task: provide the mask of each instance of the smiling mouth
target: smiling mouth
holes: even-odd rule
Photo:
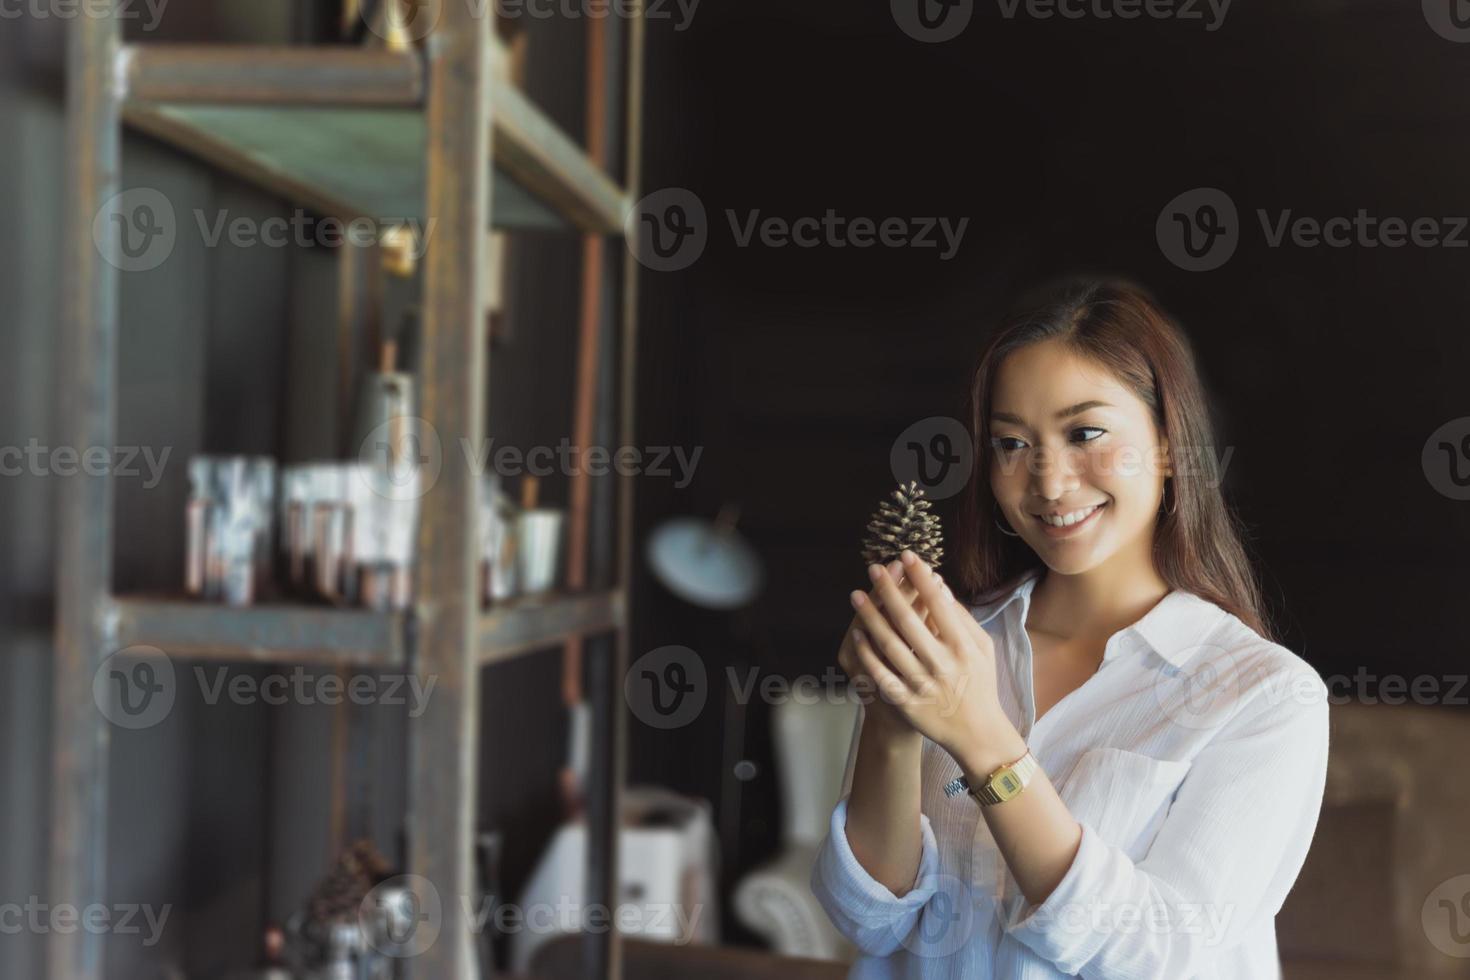
[[[1071,511],[1050,513],[1032,516],[1041,524],[1048,535],[1056,537],[1069,535],[1075,533],[1092,522],[1096,515],[1106,507],[1106,502]]]

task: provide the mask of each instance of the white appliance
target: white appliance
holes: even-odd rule
[[[587,828],[584,820],[566,823],[556,832],[517,904],[517,922],[509,931],[511,972],[527,974],[535,952],[543,943],[565,933],[616,927],[620,933],[658,942],[717,944],[720,929],[716,893],[718,858],[709,803],[655,787],[631,787],[624,791],[623,820],[619,843],[619,886],[615,909],[591,907],[586,896]]]

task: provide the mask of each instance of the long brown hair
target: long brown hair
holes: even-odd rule
[[[1162,435],[1168,440],[1174,475],[1166,481],[1163,506],[1156,522],[1153,552],[1158,572],[1171,587],[1201,596],[1234,614],[1263,637],[1272,638],[1261,595],[1236,522],[1221,493],[1209,411],[1190,347],[1180,328],[1144,289],[1124,279],[1087,277],[1056,281],[1028,294],[1007,313],[981,353],[970,391],[968,415],[976,466],[959,505],[956,560],[958,580],[965,592],[985,601],[1004,595],[1024,574],[1041,567],[1041,560],[1021,539],[1001,533],[989,476],[994,451],[990,429],[991,396],[999,367],[1009,354],[1034,343],[1055,339],[1111,371],[1150,408]]]

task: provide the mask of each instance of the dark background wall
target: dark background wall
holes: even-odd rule
[[[899,32],[885,5],[702,2],[687,30],[651,23],[645,189],[682,186],[698,194],[711,218],[709,249],[690,269],[643,275],[639,443],[704,449],[692,485],[638,481],[640,532],[671,514],[711,515],[731,501],[768,566],[768,589],[755,607],[735,615],[702,614],[668,596],[639,566],[633,655],[672,642],[696,648],[718,678],[727,664],[790,677],[824,670],[849,615],[843,593],[862,582],[855,549],[868,513],[890,484],[889,445],[913,421],[960,412],[970,362],[996,312],[1023,283],[1061,271],[1120,271],[1150,286],[1190,330],[1219,409],[1230,496],[1249,526],[1286,642],[1325,674],[1453,675],[1464,661],[1456,613],[1466,591],[1470,510],[1434,491],[1419,463],[1424,440],[1444,422],[1468,415],[1465,249],[1269,248],[1254,212],[1416,218],[1470,214],[1462,181],[1470,49],[1431,32],[1417,6],[1365,0],[1235,4],[1217,32],[1197,23],[1004,20],[983,3],[961,38],[926,46]],[[170,478],[155,492],[119,486],[118,584],[148,590],[178,587],[184,461],[192,451],[275,452],[288,461],[330,452],[328,369],[334,285],[328,256],[182,248],[161,271],[126,286],[120,441],[172,447]],[[178,903],[165,951],[205,970],[247,954],[261,914],[285,914],[319,873],[327,826],[320,797],[330,720],[317,711],[202,710],[186,705],[157,730],[115,742],[113,893],[121,900]],[[11,229],[0,255],[0,444],[54,441],[59,208],[61,201],[56,25],[6,22],[0,33],[0,202]],[[42,893],[53,516],[45,479],[0,479],[0,601],[4,606],[1,898]],[[772,852],[780,826],[765,704],[738,711],[724,698],[675,738],[632,723],[631,777],[711,798],[722,818],[730,881]],[[556,822],[555,769],[567,752],[554,654],[486,673],[483,822],[508,832],[507,886],[517,890]],[[569,431],[575,243],[537,238],[520,246],[515,345],[492,358],[491,433],[522,443],[553,443]],[[845,217],[970,218],[960,252],[947,262],[930,250],[737,247],[723,213],[821,217],[829,207]],[[1176,193],[1208,185],[1227,191],[1244,219],[1238,251],[1217,271],[1185,273],[1159,251],[1154,220]],[[165,189],[181,205],[288,214],[284,206],[139,138],[128,141],[126,180]],[[166,22],[181,37],[269,40],[290,31],[287,5],[191,5]],[[575,25],[560,25],[566,60],[532,60],[536,96],[572,134],[581,131]],[[35,976],[36,944],[0,936],[0,973]],[[159,954],[114,944],[116,975],[151,975]],[[401,797],[401,759],[383,755],[383,812]],[[755,761],[755,779],[735,781],[728,760]],[[398,829],[384,816],[376,832],[389,849]]]

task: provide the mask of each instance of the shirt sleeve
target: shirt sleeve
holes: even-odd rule
[[[1137,864],[1083,820],[1080,846],[1063,880],[1039,907],[1022,900],[1004,926],[1009,933],[1066,974],[1090,980],[1196,976],[1208,971],[1211,962],[1275,917],[1303,866],[1321,810],[1328,758],[1329,710],[1327,687],[1313,671],[1262,685],[1265,704],[1243,709],[1197,754],[1148,854]]]
[[[863,715],[859,710],[841,793],[830,821],[829,833],[818,851],[811,878],[811,889],[837,930],[864,953],[883,957],[895,952],[915,926],[925,906],[936,890],[939,851],[928,816],[920,813],[922,853],[914,884],[901,898],[867,872],[852,852],[846,833],[847,807]]]

